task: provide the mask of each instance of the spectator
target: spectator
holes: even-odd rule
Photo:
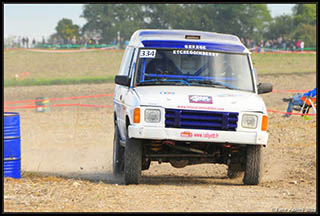
[[[18,48],[22,47],[21,46],[21,36],[19,36],[18,39]]]
[[[277,39],[277,44],[279,49],[282,43],[282,36],[281,36]]]
[[[26,39],[26,48],[29,48],[29,40],[27,36]]]
[[[278,40],[274,39],[272,41],[272,50],[278,49],[277,48],[277,41]]]
[[[303,94],[299,94],[299,93],[294,96],[294,97],[289,99],[285,98],[284,99],[285,102],[289,102],[287,110],[287,113],[282,117],[288,117],[290,116],[294,105],[299,106],[303,106],[304,102],[301,98],[302,96],[311,97],[315,97],[316,95],[316,88],[314,88],[314,89],[310,91]]]
[[[25,45],[26,41],[24,37],[22,39],[22,45],[24,49],[25,47]]]
[[[251,41],[251,48],[254,49],[255,49],[255,41],[251,39],[250,43]]]
[[[70,45],[71,43],[70,37],[67,37],[67,44]]]
[[[301,41],[300,46],[302,53],[304,50],[304,43],[305,42]]]
[[[36,43],[35,39],[33,37],[32,44],[33,49],[34,48]]]
[[[292,51],[295,51],[296,49],[296,40],[294,38],[292,41]]]
[[[284,37],[283,36],[282,44],[282,48],[285,52],[286,48],[286,41]]]
[[[296,47],[299,51],[300,48],[300,45],[301,41],[299,39],[296,43]]]
[[[270,40],[267,40],[265,43],[265,47],[268,48],[270,48],[271,47]]]
[[[76,43],[76,37],[74,35],[72,39],[72,44],[75,45]]]
[[[250,40],[248,39],[246,39],[246,47],[249,48],[250,48]]]
[[[261,40],[260,41],[258,44],[258,50],[256,51],[260,52],[264,52],[264,48],[263,50],[264,46],[264,42],[265,41]]]

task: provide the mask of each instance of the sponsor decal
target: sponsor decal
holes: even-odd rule
[[[182,137],[192,137],[193,135],[193,133],[188,131],[183,131],[185,132],[181,132],[180,135]]]
[[[173,52],[171,52],[175,55],[195,55],[210,56],[218,56],[219,54],[217,53],[205,51],[191,50],[173,50]]]
[[[184,131],[180,133],[180,137],[184,137],[193,138],[191,137],[199,138],[214,139],[218,138],[219,136],[219,134],[217,133],[211,133],[207,132],[201,133],[193,133],[189,131]]]
[[[219,137],[219,134],[217,133],[210,133],[206,132],[208,133],[194,133],[194,137],[197,137],[210,139],[214,139]]]
[[[210,96],[194,95],[189,95],[189,102],[192,103],[199,103],[208,104],[212,104],[212,97]]]
[[[206,49],[206,46],[204,45],[200,45],[186,44],[184,47],[187,49]]]
[[[203,110],[216,110],[220,111],[225,109],[224,108],[210,107],[194,106],[186,106],[178,105],[177,108],[184,109],[188,109]]]
[[[161,91],[160,94],[165,95],[174,95],[175,93],[176,92],[171,92],[167,91],[169,92],[163,91]]]

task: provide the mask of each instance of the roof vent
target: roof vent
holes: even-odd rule
[[[200,40],[200,35],[185,35],[185,39],[191,39]]]

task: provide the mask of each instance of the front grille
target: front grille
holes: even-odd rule
[[[165,128],[176,128],[195,129],[214,130],[231,131],[235,131],[237,127],[238,117],[238,113],[234,112],[226,112],[204,111],[187,110],[179,109],[166,109],[165,118]]]

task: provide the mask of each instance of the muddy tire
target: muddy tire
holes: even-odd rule
[[[141,179],[142,161],[142,147],[141,142],[135,139],[129,139],[128,135],[127,135],[125,151],[124,157],[125,161],[124,166],[124,180],[126,185],[131,184],[139,184]]]
[[[262,146],[260,145],[249,145],[247,146],[246,157],[246,165],[245,172],[243,180],[243,183],[246,185],[258,185],[261,179],[262,159]]]
[[[118,127],[115,124],[114,131],[113,150],[113,174],[116,176],[122,175],[124,170],[124,146],[123,148],[120,144],[120,139]]]

